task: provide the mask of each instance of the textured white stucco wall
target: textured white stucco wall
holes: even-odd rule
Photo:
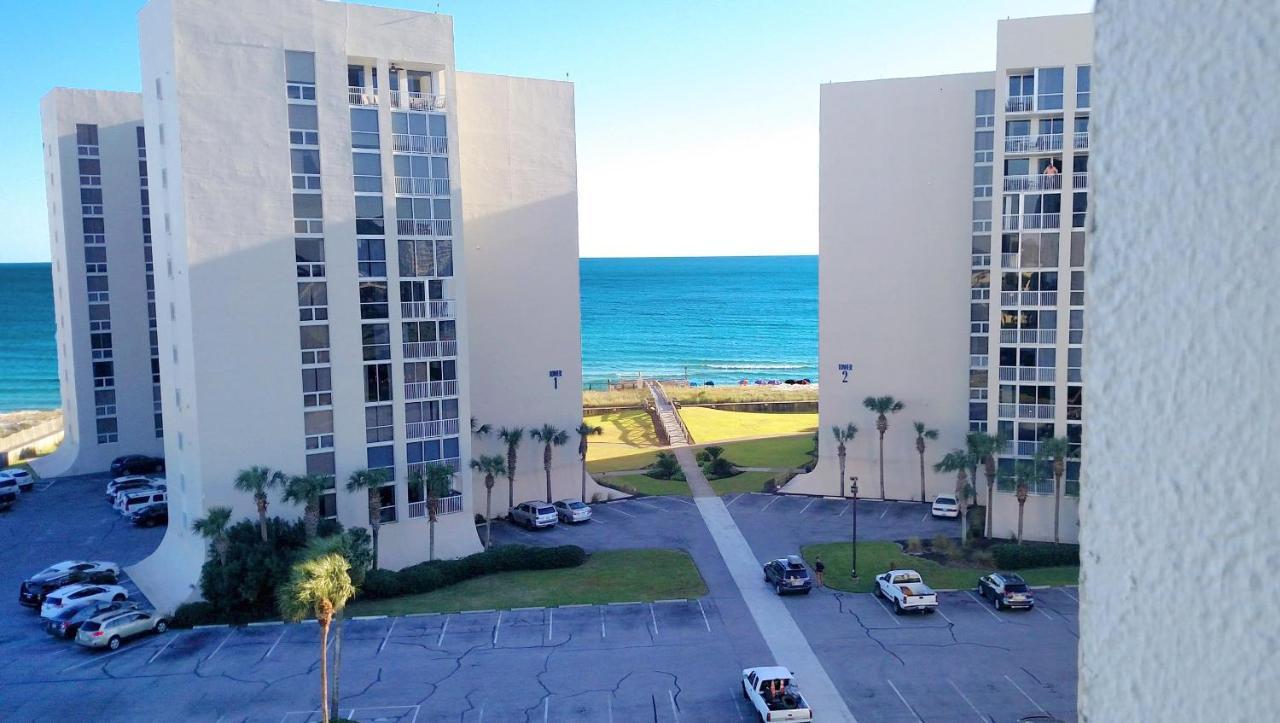
[[[1276,488],[1272,458],[1280,432],[1280,410],[1274,385],[1280,321],[1274,289],[1280,266],[1276,242],[1280,189],[1277,179],[1280,57],[1280,3],[1179,3],[1175,13],[1164,3],[1099,2],[1096,21],[1095,242],[1090,246],[1091,308],[1086,361],[1090,383],[1082,514],[1083,576],[1081,615],[1080,712],[1084,720],[1274,720],[1280,703],[1280,628],[1275,617],[1280,589],[1280,529],[1271,499]]]

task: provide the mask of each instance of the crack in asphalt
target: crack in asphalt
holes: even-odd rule
[[[844,603],[845,594],[837,592],[833,594],[837,601],[840,613],[851,615],[863,630],[869,640],[875,643],[885,652],[894,658],[901,666],[906,667],[905,661],[899,655],[893,651],[882,641],[875,637],[872,633],[872,628],[863,622],[860,615],[851,609],[846,609]],[[888,629],[886,628],[874,628],[877,629]]]

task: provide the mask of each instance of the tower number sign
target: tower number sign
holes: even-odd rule
[[[558,380],[563,374],[562,370],[549,370],[549,376],[553,381],[553,388],[558,390]]]
[[[853,365],[850,363],[841,363],[837,365],[841,376],[842,383],[847,383],[849,376],[853,369]]]

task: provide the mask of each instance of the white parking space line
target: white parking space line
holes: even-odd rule
[[[662,511],[666,509],[659,505],[638,500],[632,500],[631,503],[640,506]]]
[[[89,658],[81,662],[65,668],[60,672],[64,673],[77,668],[94,663],[100,662],[108,658],[137,649],[138,648],[123,648],[116,651],[103,654],[99,654],[95,655],[91,653]]]
[[[181,633],[173,635],[155,654],[148,659],[147,664],[149,664],[157,658],[177,639],[181,637]]]
[[[772,505],[783,497],[780,495],[776,495],[773,500],[769,502],[763,507],[761,508],[760,512],[764,512],[766,510]]]
[[[915,710],[896,687],[891,680],[886,679],[886,681],[905,706],[911,713],[919,723],[923,723],[923,721]]]
[[[901,626],[902,624],[897,615],[895,614],[886,606],[889,603],[882,603],[880,598],[874,595],[872,596],[876,606],[885,612],[897,626]]]
[[[673,692],[669,689],[668,691],[670,703],[673,715],[677,723],[679,723],[680,717],[674,700],[674,696]]]
[[[846,504],[837,517],[841,517],[845,515],[849,510],[852,504],[846,501]]]
[[[492,643],[493,647],[497,647],[501,622],[502,620],[503,612],[499,610],[497,621],[494,628],[492,636]]]
[[[814,498],[800,510],[798,514],[803,514],[815,501],[816,503],[817,498]]]
[[[987,608],[985,601],[980,599],[971,591],[965,590],[966,594],[970,596],[974,601],[978,603],[980,608],[986,612],[999,622],[1004,623],[1003,619]]]
[[[666,499],[684,504],[694,506],[693,502],[682,497],[676,496],[671,496],[669,497],[665,497],[662,499]]]
[[[1032,697],[1007,675],[1005,675],[1006,680],[1034,705],[1041,713],[1047,713],[1047,711],[1036,702]]]
[[[930,514],[929,512],[926,512],[922,515],[921,522],[925,522],[928,518]]]
[[[377,654],[380,654],[386,646],[388,641],[395,626],[399,619],[398,617],[392,619],[392,622],[377,651]]]
[[[279,644],[282,640],[287,632],[287,628],[283,629],[278,637],[268,650],[263,657],[263,659],[269,657]]]
[[[1037,605],[1034,609],[1047,618],[1053,621],[1053,617],[1047,613]]]
[[[552,639],[553,633],[553,626],[554,608],[548,608],[548,624],[547,637],[548,641]]]
[[[887,505],[879,517],[879,519],[883,519],[886,514],[887,514],[888,509]]]
[[[734,496],[730,501],[726,503],[726,507],[730,506],[739,499],[744,496],[745,493],[741,493]]]
[[[948,679],[948,683],[979,717],[979,719],[985,722],[989,720],[973,703],[962,691],[955,683]]]
[[[613,695],[610,693],[606,693],[608,716],[608,723],[613,723],[613,719],[612,702]]]
[[[697,603],[706,628],[708,632],[711,632],[709,624],[705,611],[700,599]]]
[[[624,511],[619,507],[613,506],[606,508],[628,517],[635,518],[636,516],[630,513]]]
[[[656,639],[658,636],[658,625],[656,619],[656,615],[653,604],[650,603],[651,620],[652,620],[654,632],[654,638]]]
[[[607,637],[606,633],[605,624],[605,608],[601,606],[600,610],[601,614],[600,622],[601,628],[601,635],[602,639]]]
[[[549,708],[550,694],[544,700],[544,723],[548,721],[549,712]]]
[[[938,614],[942,616],[948,623],[954,625],[954,622],[948,617],[945,614],[940,608],[935,608]]]
[[[443,642],[447,629],[447,627],[451,618],[448,616],[446,616],[445,621],[438,639],[437,647],[442,647]]]
[[[201,663],[205,663],[212,659],[222,648],[229,639],[234,636],[234,630],[226,636],[218,645]]]
[[[1068,592],[1067,592],[1066,588],[1058,588],[1062,593],[1074,601],[1079,605],[1079,600],[1075,596]]]

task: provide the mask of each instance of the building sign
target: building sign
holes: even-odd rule
[[[549,370],[549,376],[553,381],[553,388],[558,389],[558,380],[563,374],[562,370]]]
[[[849,375],[853,369],[853,365],[850,363],[841,363],[837,365],[841,376],[842,383],[847,383]]]

